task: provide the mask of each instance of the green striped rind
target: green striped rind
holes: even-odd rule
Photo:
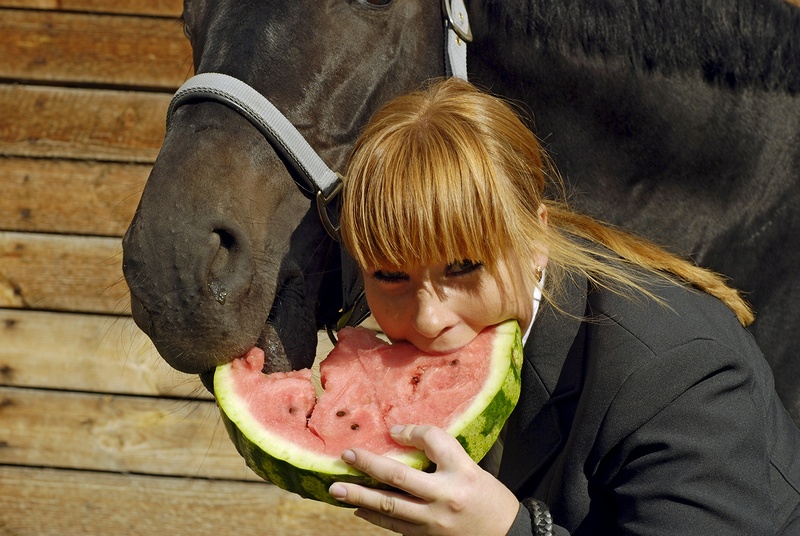
[[[244,459],[248,467],[259,476],[283,489],[296,493],[304,497],[321,501],[338,506],[352,507],[350,505],[336,501],[328,492],[328,488],[335,482],[352,482],[370,487],[388,489],[388,487],[365,474],[356,472],[347,466],[345,471],[334,473],[327,473],[305,469],[294,465],[282,459],[271,455],[261,447],[249,439],[227,416],[222,409],[221,414],[229,435],[237,450]],[[269,449],[267,444],[264,448]]]
[[[216,368],[214,382],[215,394],[226,429],[237,450],[251,469],[261,477],[284,489],[306,497],[339,506],[352,506],[333,500],[327,489],[335,482],[352,482],[375,488],[389,488],[371,477],[352,468],[338,458],[301,449],[296,444],[270,432],[258,423],[258,419],[250,413],[248,404],[235,393],[230,375],[231,365],[227,364]],[[505,422],[515,407],[520,391],[520,374],[522,359],[521,333],[517,321],[508,321],[498,326],[492,346],[490,375],[484,387],[460,418],[448,427],[448,432],[455,436],[470,456],[477,462],[487,453],[496,440]],[[430,461],[419,451],[391,456],[412,467],[423,470],[430,468]]]
[[[496,441],[506,421],[515,407],[520,395],[523,352],[520,327],[516,321],[508,321],[496,327],[495,339],[492,345],[492,359],[491,374],[480,394],[476,396],[470,406],[459,419],[448,427],[448,431],[457,438],[465,450],[476,462],[481,460]]]

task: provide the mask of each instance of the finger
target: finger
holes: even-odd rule
[[[415,447],[423,451],[430,460],[437,465],[437,470],[448,470],[461,467],[474,462],[466,452],[456,438],[440,428],[427,425],[406,425],[404,426],[394,426],[390,431],[394,440],[402,445]]]
[[[424,502],[414,497],[398,492],[386,490],[379,490],[355,484],[338,482],[332,485],[328,490],[334,498],[364,510],[359,516],[375,524],[388,528],[386,520],[380,520],[384,517],[408,522],[417,525],[421,520],[420,516],[426,506]]]
[[[427,534],[423,525],[387,516],[377,512],[363,508],[360,508],[355,511],[356,516],[369,522],[379,527],[407,536],[414,536],[418,534]]]
[[[356,448],[343,452],[342,459],[357,469],[371,476],[380,482],[406,492],[416,497],[430,500],[436,497],[431,496],[435,491],[435,487],[431,481],[431,475],[423,472],[391,458],[375,454],[367,450]]]

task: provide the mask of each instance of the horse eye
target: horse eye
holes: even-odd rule
[[[183,32],[186,38],[190,41],[192,40],[191,32],[188,25],[185,20],[182,20],[183,28]]]
[[[372,7],[383,7],[387,6],[392,3],[393,0],[358,0],[362,3]]]

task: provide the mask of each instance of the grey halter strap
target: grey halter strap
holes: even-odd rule
[[[445,26],[445,62],[448,76],[458,77],[467,80],[467,43],[472,42],[472,33],[466,8],[463,0],[442,0],[443,11]]]
[[[293,168],[296,172],[295,178],[301,190],[309,197],[315,196],[320,217],[327,232],[338,241],[338,227],[331,222],[327,206],[336,196],[342,188],[342,177],[330,169],[291,123],[270,101],[249,85],[238,79],[222,73],[201,73],[191,78],[179,88],[169,105],[167,113],[167,130],[169,128],[176,109],[187,101],[210,100],[219,102],[231,107],[250,121],[267,139],[273,147]]]

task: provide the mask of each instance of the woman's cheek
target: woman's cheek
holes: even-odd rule
[[[374,284],[365,284],[366,298],[372,315],[381,328],[388,337],[392,337],[397,330],[399,308],[399,304],[384,293],[377,290]]]

